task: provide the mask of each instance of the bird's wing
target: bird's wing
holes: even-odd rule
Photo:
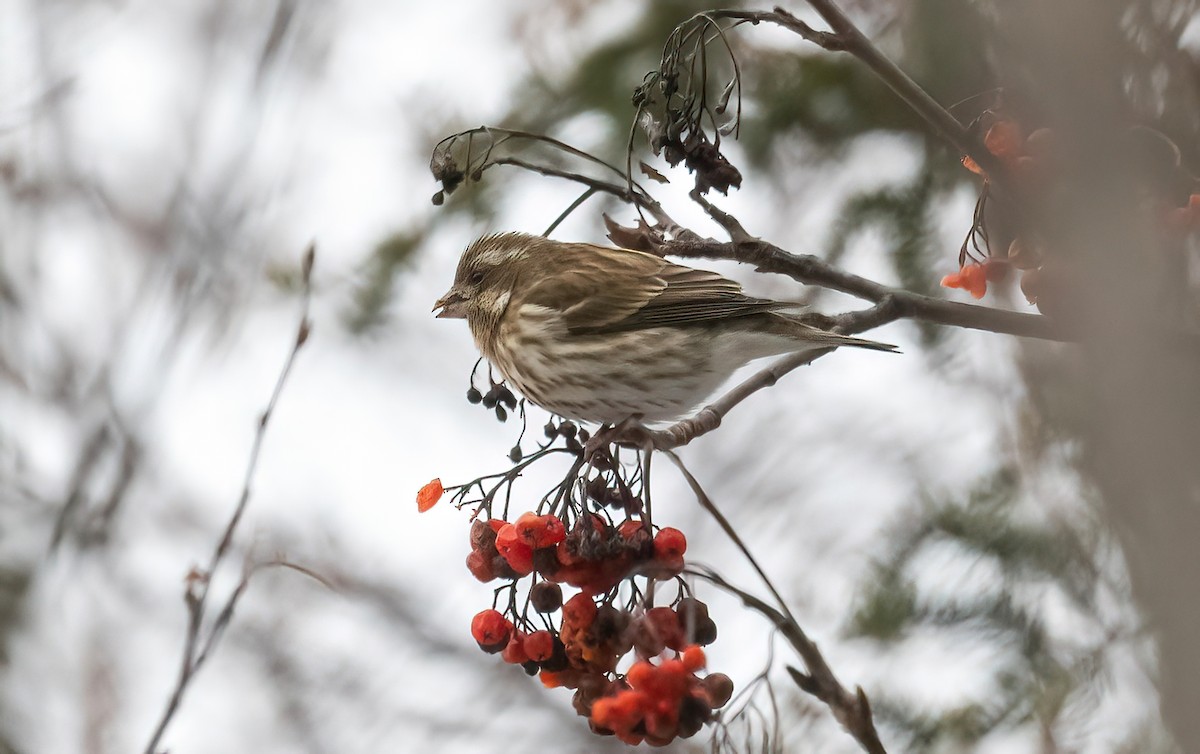
[[[606,333],[665,326],[677,326],[738,317],[789,308],[795,305],[745,295],[739,284],[715,273],[675,264],[652,254],[583,244],[573,244],[560,250],[560,258],[550,263],[543,280],[529,289],[523,301],[560,311],[569,332],[576,334]]]

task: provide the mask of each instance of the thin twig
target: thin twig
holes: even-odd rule
[[[767,575],[740,536],[675,453],[665,450],[666,455],[677,467],[696,496],[699,503],[714,519],[754,569],[775,600],[777,608],[745,591],[734,587],[713,572],[699,572],[706,578],[740,597],[747,606],[761,613],[776,625],[804,662],[807,673],[789,667],[789,673],[800,688],[825,703],[845,729],[871,754],[886,754],[876,730],[867,698],[860,686],[853,694],[841,685],[815,643],[808,637]]]
[[[194,567],[187,576],[184,598],[188,613],[186,634],[179,672],[173,690],[145,749],[145,754],[158,754],[160,742],[169,724],[177,712],[185,693],[196,673],[210,655],[246,589],[253,569],[247,568],[202,640],[202,632],[213,576],[229,551],[237,528],[247,508],[261,450],[269,423],[300,350],[307,341],[312,329],[309,315],[311,299],[311,276],[316,250],[311,244],[303,257],[301,271],[303,284],[300,322],[295,339],[277,379],[266,407],[258,420],[238,502],[211,556],[206,571]]]

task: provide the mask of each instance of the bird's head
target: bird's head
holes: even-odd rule
[[[489,323],[497,323],[506,310],[525,258],[544,239],[519,233],[507,233],[482,237],[469,246],[461,257],[452,287],[434,304],[435,316],[445,318],[467,318],[473,330]]]

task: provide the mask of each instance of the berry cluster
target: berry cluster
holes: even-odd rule
[[[472,383],[467,392],[467,401],[473,404],[481,404],[484,408],[494,411],[497,419],[502,422],[506,421],[508,417],[508,412],[517,408],[518,402],[511,390],[503,383],[491,382],[487,392],[482,392]]]
[[[545,686],[573,689],[575,708],[597,734],[614,735],[626,743],[660,745],[696,734],[731,697],[734,684],[724,673],[703,674],[706,662],[703,648],[716,640],[717,626],[682,577],[687,541],[681,530],[651,524],[643,455],[636,451],[631,462],[618,445],[596,446],[586,431],[567,420],[553,419],[545,426],[545,441],[527,455],[514,451],[512,469],[447,488],[436,478],[417,493],[418,510],[429,510],[447,493],[456,507],[474,507],[466,566],[479,582],[498,582],[492,607],[475,615],[471,633],[482,649],[539,677]],[[543,496],[535,511],[509,516],[514,483],[530,465],[552,455],[573,459],[566,477]],[[674,580],[677,595],[670,605],[654,605],[655,591]]]
[[[942,277],[941,286],[963,290],[979,300],[986,294],[988,285],[1006,281],[1015,269],[1020,275],[1020,288],[1028,302],[1046,314],[1059,315],[1070,312],[1078,278],[1077,261],[1051,253],[1041,236],[1029,227],[1003,227],[1004,211],[989,219],[988,205],[990,178],[969,155],[962,159],[965,168],[984,178],[984,187],[976,207],[975,222],[959,253],[959,271]],[[1044,127],[1027,132],[1019,121],[990,110],[978,122],[987,126],[982,143],[1005,169],[1012,190],[1022,193],[1027,206],[1040,208],[1044,220],[1067,215],[1067,209],[1060,209],[1069,149],[1052,129]],[[1137,126],[1128,132],[1126,147],[1141,161],[1135,167],[1144,174],[1136,190],[1145,199],[1139,210],[1145,221],[1159,230],[1160,245],[1165,251],[1178,250],[1187,236],[1200,230],[1200,193],[1195,193],[1195,181],[1182,169],[1179,148],[1160,132]]]
[[[636,574],[662,579],[676,577],[683,568],[686,538],[679,530],[667,527],[652,535],[642,520],[628,519],[615,526],[597,513],[587,513],[577,518],[569,532],[558,516],[524,513],[511,523],[497,519],[474,522],[470,533],[471,551],[467,558],[467,567],[478,580],[487,582],[497,578],[518,579],[533,574],[549,582],[564,583],[594,595],[608,592],[626,578]]]
[[[573,706],[598,735],[614,735],[627,744],[664,745],[678,737],[686,738],[696,734],[732,696],[733,684],[726,674],[714,673],[702,678],[696,674],[706,667],[703,645],[716,639],[716,629],[704,604],[692,598],[680,598],[674,607],[656,607],[636,612],[619,608],[601,596],[600,600],[583,590],[563,603],[560,585],[543,580],[530,589],[529,602],[549,628],[542,629],[510,610],[508,615],[495,609],[482,610],[472,620],[472,635],[485,652],[499,654],[506,663],[522,666],[529,675],[538,675],[545,687],[574,689]],[[631,652],[637,658],[623,674],[616,671],[623,657]],[[557,626],[552,622],[551,613],[560,613]]]
[[[704,646],[715,640],[718,631],[703,602],[681,596],[673,606],[647,607],[640,591],[622,607],[616,605],[620,582],[639,576],[669,580],[681,572],[687,540],[679,530],[665,527],[652,534],[642,520],[628,519],[616,526],[594,512],[577,517],[569,530],[560,517],[529,512],[510,522],[497,519],[472,523],[467,567],[479,581],[509,579],[509,598],[507,610],[487,609],[474,616],[471,633],[482,649],[539,676],[545,686],[574,689],[574,707],[599,735],[615,735],[627,743],[662,744],[697,733],[730,698],[733,683],[724,674],[697,675],[705,666]],[[518,610],[517,588],[526,576],[531,580],[523,610]],[[623,658],[631,653],[637,658],[625,673],[617,672]],[[564,603],[563,584],[580,589]]]

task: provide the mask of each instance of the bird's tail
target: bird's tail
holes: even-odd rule
[[[868,339],[842,335],[813,328],[809,328],[813,331],[811,340],[830,346],[843,346],[856,347],[886,352],[899,353],[898,346]]]
[[[779,313],[773,313],[773,317],[778,325],[774,329],[792,339],[806,342],[818,347],[855,347],[888,352],[899,352],[897,346],[873,340],[838,334],[800,321],[795,317]]]

